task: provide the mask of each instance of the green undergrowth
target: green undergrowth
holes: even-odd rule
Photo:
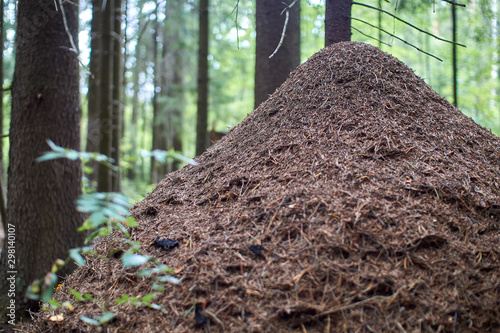
[[[115,312],[108,310],[113,305],[120,306],[128,304],[138,307],[148,307],[159,311],[167,312],[162,306],[153,302],[156,296],[163,291],[167,283],[177,284],[181,282],[174,275],[173,269],[161,263],[154,257],[143,253],[140,241],[133,241],[130,237],[130,229],[139,226],[134,218],[128,213],[132,204],[130,198],[120,193],[110,192],[92,192],[88,187],[83,179],[84,189],[76,203],[78,211],[86,214],[87,218],[78,230],[88,234],[82,247],[70,249],[66,260],[59,259],[54,262],[51,270],[44,277],[33,282],[28,289],[27,298],[35,300],[39,300],[43,303],[42,310],[47,311],[56,311],[64,308],[73,311],[75,302],[94,302],[103,310],[101,315],[92,317],[80,316],[81,321],[100,327],[104,325],[115,317]],[[143,296],[123,294],[114,300],[114,304],[96,299],[90,294],[70,289],[73,299],[61,302],[53,297],[61,285],[57,273],[68,263],[73,262],[80,266],[85,265],[85,256],[93,256],[105,260],[110,264],[112,259],[118,256],[124,267],[134,267],[138,269],[134,272],[138,278],[151,278],[153,292]],[[91,161],[96,161],[104,164],[113,170],[117,170],[112,159],[102,154],[76,151],[58,146],[49,140],[50,150],[36,160],[40,162],[61,158],[66,158],[72,160],[80,160],[84,166]],[[122,235],[123,249],[114,250],[106,256],[99,255],[89,244],[100,237],[107,236],[116,231]],[[186,163],[196,164],[196,162],[172,150],[168,151],[142,152],[146,158],[154,158],[161,164],[173,159]],[[86,168],[86,172],[93,171]]]

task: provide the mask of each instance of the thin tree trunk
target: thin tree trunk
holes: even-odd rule
[[[101,29],[102,7],[102,0],[93,0],[93,13],[91,25],[91,38],[90,47],[91,47],[89,68],[90,72],[88,80],[88,91],[87,95],[88,105],[88,119],[87,130],[86,151],[91,152],[98,152],[101,137],[100,130],[100,110],[99,106],[101,85],[101,73],[99,68],[100,62]],[[87,165],[92,168],[93,172],[86,175],[89,180],[91,187],[95,188],[95,183],[97,183],[98,175],[98,166],[97,162],[91,162]]]
[[[159,33],[158,8],[157,4],[155,12],[155,28],[153,36],[153,77],[154,91],[152,99],[153,111],[152,138],[152,150],[159,149],[161,145],[162,127],[162,122],[163,120],[160,113],[160,107],[158,101],[159,97],[160,79],[160,69],[158,55],[158,41]],[[159,180],[159,171],[154,157],[151,157],[150,172],[150,178],[152,183],[157,183]]]
[[[352,0],[326,0],[325,21],[325,46],[328,46],[334,43],[345,41],[350,41],[351,37],[351,14]]]
[[[183,77],[184,67],[184,63],[182,55],[184,49],[181,45],[181,36],[180,29],[185,25],[183,14],[182,3],[176,2],[170,2],[170,6],[167,2],[167,5],[171,12],[167,13],[176,26],[171,28],[171,38],[170,42],[173,45],[170,58],[172,62],[171,67],[172,76],[172,81],[168,90],[168,98],[173,101],[169,109],[169,122],[171,130],[169,138],[171,143],[168,148],[172,147],[176,151],[182,152],[183,147],[182,142],[182,136],[183,114],[185,105],[184,96],[184,82]],[[171,172],[180,168],[180,162],[176,160],[171,163]]]
[[[4,73],[4,66],[3,55],[5,36],[4,11],[4,0],[0,0],[0,9],[1,7],[0,18],[0,133],[3,134],[1,131],[3,131],[3,99],[4,95],[3,91]],[[7,229],[6,212],[5,201],[3,189],[4,172],[3,153],[3,140],[4,139],[0,138],[0,213],[3,227],[5,234]]]
[[[300,1],[296,2],[289,10],[289,18],[286,30],[286,34],[282,44],[277,52],[270,58],[270,56],[279,44],[285,22],[286,15],[282,13],[287,5],[280,0],[257,0],[256,5],[256,53],[255,76],[255,103],[254,107],[256,108],[264,101],[287,79],[289,75],[300,63]]]
[[[139,84],[140,65],[142,62],[142,54],[140,44],[139,46],[139,39],[136,46],[135,63],[133,70],[133,74],[132,83],[133,87],[132,106],[132,111],[129,128],[130,133],[131,147],[131,155],[136,156],[138,152],[138,138],[136,134],[139,127],[138,125],[139,117],[139,93],[140,89]],[[135,177],[136,173],[135,169],[136,169],[137,162],[132,162],[132,166],[128,171],[128,178],[132,181]]]
[[[7,305],[14,299],[19,315],[15,319],[20,320],[25,308],[38,309],[40,303],[26,300],[24,296],[28,286],[33,280],[44,277],[50,270],[55,259],[68,257],[68,249],[82,245],[84,234],[76,231],[83,222],[82,216],[76,209],[75,202],[81,191],[81,167],[79,162],[66,159],[59,159],[43,162],[35,160],[50,149],[45,140],[49,139],[60,146],[80,150],[80,118],[81,114],[79,88],[79,62],[70,40],[78,46],[78,1],[64,2],[63,7],[56,10],[53,0],[18,0],[15,67],[12,89],[12,104],[10,136],[8,199],[8,223],[13,242],[4,242],[2,254],[15,252],[15,262],[6,255],[1,255],[0,284],[0,318],[6,318]],[[15,284],[15,298],[8,294],[11,285],[8,280]],[[62,15],[64,10],[71,39],[67,35]],[[64,273],[70,273],[68,267]]]
[[[139,34],[137,38],[135,50],[135,64],[132,73],[132,88],[133,92],[132,101],[132,111],[129,126],[131,148],[130,153],[133,156],[138,156],[138,151],[139,139],[136,134],[139,128],[139,94],[140,90],[139,81],[139,76],[142,71],[144,58],[143,46],[141,44],[145,29],[147,23],[140,22],[143,17],[142,12],[143,7],[140,6],[138,17],[139,18],[138,27]],[[134,180],[137,174],[137,168],[142,168],[137,160],[133,160],[127,174],[127,179]],[[146,122],[144,117],[142,122]],[[142,172],[138,173],[142,175]]]
[[[453,81],[453,104],[456,108],[458,104],[457,89],[457,59],[456,36],[456,7],[452,2],[451,6],[452,20],[452,39],[453,43],[452,46],[452,61]]]
[[[382,12],[380,11],[379,10],[377,14],[378,16],[378,29],[379,27],[378,34],[378,47],[381,48],[382,48]],[[382,9],[382,0],[378,0],[378,8]]]
[[[113,16],[114,0],[107,0],[106,5],[102,14],[102,43],[100,59],[101,59],[100,70],[102,74],[101,85],[100,112],[100,127],[101,139],[99,149],[100,153],[110,157],[112,153],[113,113],[112,86],[113,82],[112,78],[113,74],[113,42],[112,38],[113,24]],[[98,183],[97,190],[100,192],[108,192],[112,191],[112,187],[111,170],[103,164],[99,164],[98,171]]]
[[[123,117],[122,87],[123,83],[123,68],[122,64],[123,60],[122,55],[122,31],[121,27],[122,21],[122,0],[114,0],[113,53],[113,84],[112,89],[113,109],[113,113],[112,117],[113,121],[112,149],[111,156],[114,160],[114,165],[119,167],[120,161],[120,157],[121,147],[120,149]],[[118,170],[112,173],[112,190],[115,192],[120,192],[121,188],[121,173],[118,167]]]
[[[199,0],[199,39],[198,62],[198,87],[197,116],[197,127],[196,150],[196,155],[199,155],[203,153],[209,145],[209,141],[207,128],[208,108],[208,87],[209,83],[208,70],[209,33],[209,0]]]
[[[121,64],[122,69],[121,74],[122,86],[121,84],[122,90],[122,110],[121,133],[121,139],[125,138],[125,130],[126,122],[124,118],[124,108],[127,103],[126,99],[126,95],[123,91],[127,84],[127,79],[126,75],[127,71],[127,66],[126,66],[128,59],[129,55],[127,50],[128,42],[128,36],[127,32],[128,26],[128,4],[129,4],[128,0],[122,0],[123,2],[124,10],[122,19],[123,21],[123,43],[122,47],[123,53]]]

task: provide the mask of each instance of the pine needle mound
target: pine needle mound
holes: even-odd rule
[[[88,258],[88,263],[71,275],[56,297],[60,300],[72,299],[69,288],[92,294],[117,315],[107,326],[109,332],[500,332],[500,139],[476,124],[435,92],[400,61],[376,48],[362,43],[344,42],[325,48],[296,69],[282,86],[224,138],[197,159],[199,166],[189,166],[166,176],[149,196],[131,210],[141,225],[133,230],[132,237],[142,242],[144,250],[175,270],[181,284],[170,285],[153,301],[164,306],[168,313],[144,307],[114,305],[114,299],[122,294],[142,296],[152,292],[150,280],[137,278],[131,269],[122,267],[119,259],[113,259],[109,268],[104,260]],[[104,312],[97,304],[78,302],[73,312],[62,311],[65,321],[55,323],[48,321],[49,314],[42,314],[34,324],[38,329],[63,332],[92,331],[96,329],[78,318],[81,314],[90,317]],[[116,236],[99,241],[95,248],[103,255],[121,245]],[[155,245],[155,238],[177,240],[180,246],[167,251]]]

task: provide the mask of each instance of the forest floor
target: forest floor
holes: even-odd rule
[[[137,278],[133,269],[123,267],[119,259],[105,260],[89,257],[86,264],[69,277],[55,297],[60,301],[71,299],[70,289],[92,294],[97,302],[74,302],[74,311],[60,310],[65,320],[55,323],[48,319],[57,312],[42,313],[32,327],[33,331],[67,332],[94,331],[95,327],[81,320],[80,316],[102,315],[102,304],[117,315],[104,329],[109,332],[500,332],[500,139],[476,124],[435,92],[400,61],[372,46],[350,42],[336,44],[319,52],[297,68],[278,90],[226,136],[197,159],[199,165],[186,167],[167,176],[148,197],[131,209],[140,226],[132,230],[132,238],[142,242],[144,251],[174,269],[179,285],[168,285],[153,301],[166,309],[166,313],[142,306],[116,305],[113,300],[123,294],[140,297],[153,292],[151,278]],[[105,256],[124,245],[119,236],[114,235],[97,242],[96,251]],[[161,242],[166,239],[177,241],[179,245],[170,249]]]

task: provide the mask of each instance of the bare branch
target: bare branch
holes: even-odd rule
[[[10,87],[4,88],[0,88],[0,91],[3,91],[1,92],[6,91],[11,91],[12,89],[11,85]]]
[[[353,2],[353,4],[359,5],[365,7],[376,10],[388,15],[401,22],[417,30],[418,31],[433,37],[441,41],[449,43],[458,45],[463,47],[467,47],[465,45],[461,44],[448,40],[442,38],[424,30],[420,28],[419,28],[412,24],[387,11],[384,10],[373,6],[362,3],[357,2]]]
[[[282,3],[286,5],[285,9],[282,11],[280,15],[282,15],[284,11],[285,13],[286,11],[286,16],[284,24],[283,29],[280,40],[278,45],[274,51],[269,57],[270,58],[271,58],[277,53],[281,46],[284,40],[285,35],[288,23],[289,17],[289,12],[292,7],[296,4],[298,0],[294,0],[290,5],[285,4],[287,3]]]
[[[94,76],[90,71],[90,70],[82,61],[80,57],[79,51],[76,45],[75,44],[73,37],[69,29],[68,25],[65,11],[63,5],[62,0],[59,0],[59,7],[60,7],[63,20],[64,26],[66,33],[68,36],[71,46],[71,48],[67,48],[72,52],[75,53],[80,64],[86,71],[88,73],[94,77]]]
[[[66,14],[62,3],[62,0],[59,0],[59,5],[61,9],[61,12],[65,29],[66,33],[67,34],[72,48],[71,51],[79,55],[78,53],[78,49],[75,44],[74,41],[73,37],[69,29],[67,22]]]
[[[464,4],[457,3],[451,0],[441,0],[444,1],[453,5],[462,7],[466,7],[466,5]]]
[[[239,50],[239,27],[238,22],[239,4],[239,0],[237,0],[237,2],[231,13],[235,12],[235,22],[237,38],[237,47]]]
[[[381,28],[362,20],[357,18],[351,17],[352,20],[358,21],[377,29],[387,34],[392,37],[397,39],[421,52],[434,58],[442,62],[442,59],[441,59],[436,56],[432,54],[422,50],[416,46],[391,33]]]
[[[351,27],[351,28],[364,36],[368,38],[376,40],[381,43],[390,47],[392,47],[392,45],[388,43],[382,41],[375,37],[371,36],[352,26]]]

